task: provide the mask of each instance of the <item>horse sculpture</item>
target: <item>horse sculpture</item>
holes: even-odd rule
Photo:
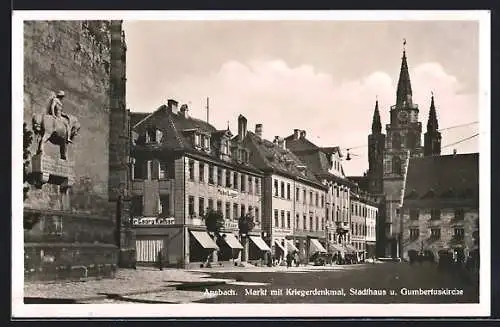
[[[57,116],[46,114],[34,114],[32,118],[32,125],[34,134],[39,138],[38,145],[37,154],[43,153],[43,149],[46,142],[49,141],[53,144],[59,146],[60,150],[60,159],[67,160],[67,150],[68,138],[71,142],[79,132],[80,128],[80,124],[78,120],[75,116],[68,114],[64,114]],[[67,130],[65,122],[70,126]],[[68,136],[68,129],[70,135]]]

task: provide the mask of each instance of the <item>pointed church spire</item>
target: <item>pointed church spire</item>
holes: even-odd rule
[[[380,116],[378,102],[378,98],[376,101],[373,117],[372,126],[372,134],[380,134],[382,129]]]
[[[433,92],[431,92],[431,101],[429,113],[429,116],[427,124],[427,131],[430,132],[437,132],[439,128],[438,123],[434,100]]]
[[[429,112],[429,116],[427,126],[427,131],[424,135],[424,156],[440,155],[441,151],[441,134],[439,131],[438,123],[433,93],[431,93],[431,103]]]
[[[407,105],[405,104],[412,105],[412,91],[406,55],[406,39],[404,39],[403,44],[403,54],[398,84],[397,89],[397,95],[396,106],[401,107]]]

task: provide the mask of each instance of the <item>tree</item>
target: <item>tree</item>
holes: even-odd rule
[[[217,243],[217,237],[221,229],[223,228],[224,224],[224,220],[222,212],[211,209],[208,209],[204,217],[205,221],[205,224],[208,232],[213,233],[213,237],[215,242]],[[218,261],[217,260],[217,251],[214,251],[211,255],[214,262]]]
[[[211,232],[215,234],[218,234],[224,225],[224,220],[222,212],[214,210],[215,209],[208,209],[204,217],[205,220],[205,224],[208,232]]]
[[[33,132],[27,129],[27,124],[23,122],[23,201],[27,199],[28,195],[29,187],[29,185],[27,185],[28,179],[28,169],[30,161],[30,157],[31,153],[30,154],[29,148],[31,145],[33,138]]]
[[[249,232],[251,232],[255,226],[254,219],[254,217],[249,213],[247,213],[239,218],[238,224],[240,237],[241,237],[243,242],[244,250],[242,254],[242,261],[246,261],[248,257],[248,239],[247,237]]]
[[[248,213],[243,216],[240,217],[238,223],[239,231],[240,235],[245,235],[252,231],[255,226],[254,219],[254,217],[249,213]]]

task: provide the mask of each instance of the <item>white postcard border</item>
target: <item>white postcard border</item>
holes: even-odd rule
[[[490,11],[484,11],[14,11],[12,17],[12,73],[12,234],[12,316],[16,318],[33,317],[102,317],[251,317],[388,317],[428,316],[433,317],[469,317],[490,315],[491,278],[490,263],[491,250],[490,193],[491,170],[490,136],[490,97],[491,93],[490,78],[491,61],[490,50],[491,34]],[[480,186],[480,231],[481,264],[480,275],[480,304],[262,304],[168,304],[164,305],[150,304],[121,305],[117,304],[74,304],[40,305],[23,303],[24,268],[22,216],[23,210],[21,161],[22,153],[22,133],[20,127],[23,120],[23,20],[91,20],[93,19],[146,20],[361,20],[475,20],[480,22],[479,62],[480,68]]]

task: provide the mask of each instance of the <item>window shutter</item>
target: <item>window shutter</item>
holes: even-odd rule
[[[152,175],[151,179],[156,180],[160,179],[159,178],[159,174],[160,164],[159,160],[155,160],[157,159],[153,160],[152,159],[151,177]]]
[[[161,143],[162,138],[163,134],[162,131],[161,131],[157,129],[156,132],[156,141],[157,143]]]

